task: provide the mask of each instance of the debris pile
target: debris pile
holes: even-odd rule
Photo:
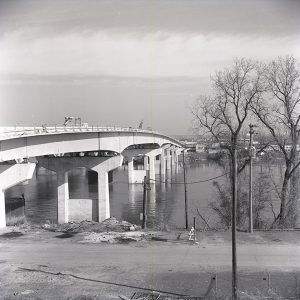
[[[71,222],[63,224],[56,225],[46,224],[41,227],[48,230],[53,230],[57,232],[70,232],[74,233],[89,232],[99,233],[106,232],[118,232],[137,231],[141,229],[140,226],[135,225],[130,223],[126,221],[118,221],[115,217],[111,217],[99,223],[94,221]]]
[[[86,243],[97,243],[104,242],[112,244],[117,243],[126,244],[132,242],[137,242],[143,240],[146,236],[147,235],[143,232],[139,231],[131,232],[111,232],[95,233],[91,233],[85,236],[83,241],[81,242]]]

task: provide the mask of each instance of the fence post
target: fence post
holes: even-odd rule
[[[143,189],[143,216],[142,229],[146,229],[147,223],[146,224],[147,220],[146,222],[147,216],[146,208],[147,194],[147,184],[146,182],[147,178],[148,177],[144,176]]]
[[[217,272],[215,275],[215,294],[217,297]]]
[[[194,220],[193,224],[194,222],[194,242],[196,242],[196,218],[195,216],[193,222]]]

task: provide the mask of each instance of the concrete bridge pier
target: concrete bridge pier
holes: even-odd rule
[[[35,168],[35,163],[28,163],[12,164],[4,163],[0,165],[0,228],[6,227],[6,223],[5,200],[5,190],[15,185],[19,184],[32,178]]]
[[[175,160],[176,158],[175,165],[176,173],[178,172],[179,168],[179,156],[182,152],[183,149],[181,148],[177,148],[175,151]]]
[[[171,166],[171,156],[170,151],[172,148],[173,147],[169,144],[166,144],[161,147],[162,149],[160,163],[160,173],[164,178],[168,170],[170,170]]]
[[[149,156],[149,164],[148,177],[150,181],[150,183],[155,183],[155,179],[156,171],[155,167],[156,161],[156,156],[158,156],[153,154]]]
[[[93,201],[91,207],[92,212],[86,217],[96,219],[100,222],[110,217],[109,191],[108,172],[122,165],[123,158],[120,154],[118,156],[106,157],[55,157],[57,158],[49,157],[38,157],[39,165],[44,167],[57,173],[57,192],[58,210],[57,214],[58,218],[58,223],[65,223],[71,220],[70,209],[70,204],[72,199],[69,198],[68,177],[68,172],[73,169],[80,167],[84,167],[90,170],[96,171],[98,175],[98,197],[97,206]],[[87,208],[80,202],[76,208],[78,210],[82,209],[83,211]],[[87,205],[87,201],[83,202]]]
[[[176,151],[175,150],[171,150],[171,158],[172,166],[174,167],[176,164]]]
[[[144,170],[148,171],[149,169],[149,156],[144,156]]]
[[[135,170],[134,167],[134,156],[127,156],[128,158],[128,181],[130,184],[133,183],[142,183],[144,178],[144,176],[146,176],[147,171],[145,168],[145,159],[144,162],[144,169],[140,170]]]
[[[166,173],[166,160],[165,151],[163,148],[162,153],[160,156],[160,172],[161,176],[163,176],[164,177]]]
[[[109,190],[108,171],[103,165],[102,168],[99,164],[99,166],[95,168],[98,174],[98,221],[100,222],[110,217],[110,211],[109,194]],[[117,167],[121,166],[121,164],[117,166]]]
[[[157,149],[148,149],[144,148],[146,149],[136,149],[124,150],[122,153],[123,156],[128,158],[128,179],[129,183],[143,183],[144,177],[146,176],[150,179],[155,180],[155,175],[156,171],[155,168],[156,160],[156,156],[161,154],[162,152],[161,148]],[[133,161],[134,163],[134,157],[138,157],[139,156],[144,156],[144,169],[142,170],[136,170],[135,171]]]
[[[166,149],[166,168],[167,170],[171,170],[172,166],[171,164],[172,162],[171,151],[170,147],[169,149]]]
[[[68,176],[68,172],[66,171],[57,171],[57,218],[58,224],[67,223],[69,220],[69,195]]]
[[[178,158],[182,150],[183,149],[178,148],[174,148],[176,149],[172,150],[171,154],[172,156],[172,165],[176,167],[178,166]]]
[[[167,169],[171,170],[172,170],[172,169],[176,164],[177,158],[177,154],[176,150],[178,149],[176,146],[172,145],[166,150],[168,150],[169,158],[169,168]]]
[[[172,170],[174,169],[177,174],[178,170],[178,163],[179,159],[178,158],[181,152],[181,149],[180,149],[176,147],[171,151],[172,163]]]

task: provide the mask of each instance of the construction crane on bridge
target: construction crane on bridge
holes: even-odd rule
[[[73,121],[74,121],[74,125],[76,126],[78,121],[79,121],[79,126],[81,126],[81,117],[65,117],[65,120],[63,126],[67,126],[67,124],[68,124]]]

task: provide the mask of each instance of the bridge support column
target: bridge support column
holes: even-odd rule
[[[171,170],[171,166],[172,168],[171,163],[172,159],[171,158],[171,153],[169,152],[171,152],[168,148],[166,151],[166,168],[167,170]]]
[[[155,169],[156,157],[155,155],[151,155],[150,157],[149,155],[149,180],[151,180],[150,184],[151,183],[155,183]]]
[[[149,160],[148,156],[144,156],[144,170],[148,171],[149,169]]]
[[[132,156],[128,156],[128,181],[130,184],[135,183],[142,183],[144,179],[144,175],[145,177],[147,174],[147,169],[145,169],[145,162],[146,158],[148,161],[148,157],[145,157],[144,162],[144,169],[142,170],[135,170],[134,167],[134,157]]]
[[[165,150],[163,150],[161,155],[160,156],[160,174],[163,176],[165,176],[166,172],[166,160],[165,153],[164,155]]]
[[[178,147],[175,151],[175,160],[176,158],[175,164],[176,172],[178,172],[179,166],[179,155],[181,154],[182,150],[180,147],[178,150]]]
[[[64,171],[60,172],[57,172],[57,191],[58,195],[57,198],[57,206],[58,204],[57,216],[58,224],[67,223],[69,220],[69,197],[68,176],[68,172],[62,172]]]
[[[108,171],[106,171],[106,168],[101,168],[100,164],[97,169],[98,177],[98,216],[99,222],[100,222],[110,217],[110,212],[109,193],[109,186],[108,175]]]
[[[171,152],[172,166],[176,166],[177,157],[176,152],[176,150],[172,150]]]
[[[156,156],[161,154],[161,149],[150,149],[144,148],[146,149],[132,149],[124,150],[122,153],[123,156],[128,158],[128,179],[129,183],[143,183],[145,175],[149,177],[147,178],[155,179],[155,162]],[[133,163],[134,157],[138,157],[140,156],[144,156],[143,161],[144,159],[144,169],[142,170],[134,170],[134,166]]]
[[[120,156],[116,156],[109,158],[105,158],[107,159],[94,167],[91,168],[98,173],[98,221],[100,222],[110,217],[110,212],[109,189],[109,179],[108,172],[109,172],[121,166],[123,161],[123,156],[119,155]]]
[[[128,182],[130,183],[134,183],[134,159],[133,157],[129,157],[128,160]]]
[[[0,167],[0,228],[6,227],[6,222],[5,201],[5,190],[13,186],[23,182],[31,179],[33,175],[35,168],[35,163],[26,163],[22,164],[1,164]]]
[[[68,183],[68,171],[80,167],[86,167],[86,168],[97,172],[98,176],[98,198],[97,205],[92,205],[91,211],[88,218],[91,219],[93,215],[100,222],[110,217],[109,189],[108,176],[108,172],[122,165],[123,158],[120,154],[119,156],[107,157],[62,157],[52,158],[39,157],[38,160],[40,165],[57,173],[58,189],[57,188],[58,196],[58,223],[68,222],[71,218],[71,215],[69,214],[69,210],[71,202],[69,198]]]

